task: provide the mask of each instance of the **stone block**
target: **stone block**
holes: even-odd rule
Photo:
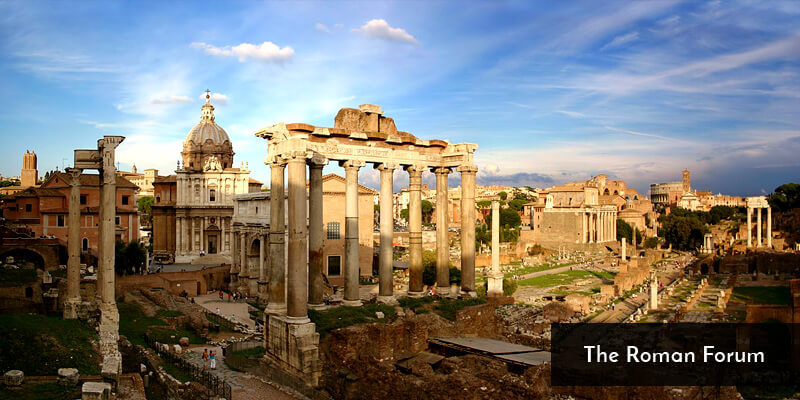
[[[174,353],[180,354],[182,352],[182,348],[181,345],[177,344],[173,345],[173,347]]]
[[[190,343],[189,342],[189,338],[187,337],[181,337],[179,340],[179,342],[180,346],[184,347],[188,347]]]
[[[77,368],[59,368],[58,371],[58,382],[63,385],[74,386],[78,384],[79,378],[79,374]]]
[[[376,318],[381,319],[383,319],[385,316],[383,312],[378,311],[377,313],[376,311]]]
[[[111,392],[111,386],[109,383],[99,382],[85,382],[82,386],[82,391],[81,400],[109,400]]]
[[[116,389],[117,384],[121,373],[121,358],[115,357],[108,357],[108,356],[103,359],[101,366],[101,375],[103,379],[104,383],[108,384],[110,389],[112,388]]]
[[[4,375],[4,384],[11,387],[22,386],[24,379],[24,373],[19,370],[9,370]]]

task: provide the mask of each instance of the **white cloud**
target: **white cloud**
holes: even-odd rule
[[[315,29],[322,32],[329,33],[331,32],[329,28],[325,25],[321,23],[317,23],[315,26]]]
[[[148,103],[156,105],[161,104],[189,103],[193,101],[192,99],[186,96],[172,95],[165,96],[161,96],[152,98]]]
[[[638,39],[639,35],[639,31],[634,31],[624,35],[616,36],[613,40],[602,47],[600,51],[610,48],[617,47],[630,42]]]
[[[213,93],[213,91],[210,95],[210,99],[212,103],[219,104],[227,104],[229,98],[227,95],[220,93]],[[203,100],[204,102],[206,99],[206,93],[199,95],[199,99]]]
[[[385,19],[374,19],[369,21],[360,28],[354,29],[352,31],[363,33],[366,37],[381,39],[391,41],[407,42],[412,44],[419,45],[418,40],[404,29],[391,27]]]
[[[273,62],[280,63],[288,60],[292,58],[294,54],[293,48],[289,46],[281,47],[271,42],[264,42],[260,44],[243,43],[235,46],[229,46],[219,47],[201,42],[194,42],[190,46],[202,49],[208,54],[221,57],[237,57],[240,62],[244,62],[250,59],[265,62]]]
[[[500,168],[497,164],[489,163],[484,166],[480,171],[485,173],[486,174],[491,175],[495,175],[499,173],[500,172]]]

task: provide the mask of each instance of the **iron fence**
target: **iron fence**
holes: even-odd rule
[[[160,343],[153,339],[149,334],[145,334],[145,341],[148,346],[152,348],[164,359],[180,369],[194,380],[207,388],[207,390],[215,395],[227,399],[232,399],[232,387],[224,380],[210,373],[209,371],[198,366],[185,359],[176,353],[171,351],[166,351],[161,348]]]

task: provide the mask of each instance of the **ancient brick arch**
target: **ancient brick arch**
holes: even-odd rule
[[[65,247],[56,239],[44,239],[17,238],[13,239],[5,239],[0,245],[0,257],[4,258],[7,256],[20,256],[24,257],[35,264],[37,268],[45,270],[53,270],[66,263]]]

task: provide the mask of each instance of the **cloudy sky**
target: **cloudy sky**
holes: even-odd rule
[[[126,135],[117,155],[122,167],[158,168],[163,175],[174,170],[186,134],[199,121],[203,90],[211,89],[218,123],[230,134],[238,160],[248,162],[254,178],[268,182],[265,141],[252,136],[256,129],[282,121],[332,126],[337,109],[367,103],[380,104],[398,127],[422,138],[478,143],[479,183],[545,187],[605,173],[646,193],[650,183],[679,180],[682,168],[691,169],[694,187],[738,195],[768,193],[780,184],[800,178],[800,1],[698,2],[641,1],[635,2],[357,2],[70,2],[0,1],[0,174],[18,176],[26,148],[38,153],[40,173],[70,164],[73,148],[91,148],[101,135]],[[375,188],[378,173],[365,167],[360,181]]]

